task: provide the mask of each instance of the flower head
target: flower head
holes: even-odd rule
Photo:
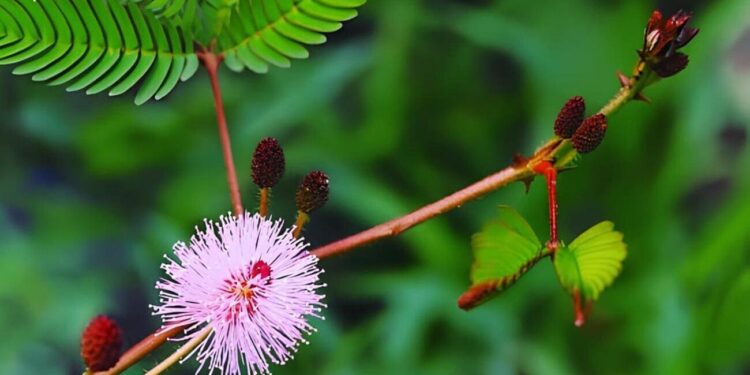
[[[643,60],[658,76],[667,77],[675,74],[686,68],[689,58],[684,54],[676,51],[689,43],[700,30],[687,26],[692,15],[683,11],[679,11],[664,21],[661,11],[655,10],[649,19],[645,32],[643,49],[638,52]]]
[[[180,326],[187,326],[185,340],[193,339],[204,325],[210,326],[213,332],[195,349],[197,360],[211,372],[218,370],[223,374],[240,374],[244,366],[250,374],[269,372],[269,362],[282,364],[291,359],[300,342],[305,342],[304,336],[315,330],[306,320],[311,316],[317,317],[324,306],[321,302],[323,296],[316,291],[325,285],[318,283],[321,271],[317,266],[318,259],[305,250],[307,245],[302,240],[294,239],[290,230],[284,229],[282,220],[273,221],[254,214],[246,213],[239,217],[229,216],[221,218],[219,224],[207,221],[205,230],[198,229],[188,245],[179,241],[174,247],[175,260],[169,257],[162,266],[168,277],[157,282],[156,288],[160,290],[161,305],[154,307],[156,315],[162,316],[164,329]]]

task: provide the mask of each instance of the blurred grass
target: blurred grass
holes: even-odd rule
[[[617,88],[614,71],[631,69],[649,11],[656,5],[669,12],[682,6],[695,11],[700,34],[687,49],[692,61],[687,71],[648,90],[652,104],[633,103],[612,118],[606,141],[574,171],[563,174],[559,185],[562,238],[568,240],[595,222],[611,218],[624,233],[630,251],[622,276],[602,297],[587,328],[573,328],[571,302],[560,290],[549,262],[544,262],[504,295],[469,314],[456,309],[455,300],[468,282],[469,238],[500,204],[513,204],[540,231],[545,228],[546,201],[542,184],[535,183],[527,196],[518,183],[395,238],[322,263],[326,269],[327,319],[316,323],[319,330],[294,361],[274,373],[337,374],[740,374],[750,372],[750,266],[750,198],[750,155],[746,146],[750,115],[750,5],[744,0],[652,2],[575,0],[566,2],[377,0],[367,4],[358,18],[290,70],[275,70],[266,76],[222,74],[235,155],[240,168],[245,204],[252,209],[256,192],[249,180],[249,160],[255,143],[263,136],[279,137],[288,154],[288,174],[274,193],[273,214],[292,220],[294,186],[308,170],[322,168],[332,176],[331,204],[315,216],[306,233],[313,245],[322,244],[407,212],[474,181],[507,164],[515,152],[530,152],[548,136],[558,107],[569,96],[584,95],[591,109],[601,106]],[[157,301],[152,285],[160,275],[158,263],[175,241],[188,238],[194,225],[230,209],[207,79],[201,75],[161,102],[135,107],[129,98],[88,97],[27,82],[2,68],[0,98],[0,238],[0,374],[79,374],[78,334],[92,316],[105,311],[121,321],[131,344],[159,325],[146,306]],[[192,361],[171,373],[192,374]]]

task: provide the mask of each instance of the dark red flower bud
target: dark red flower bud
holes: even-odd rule
[[[689,60],[687,55],[679,52],[669,57],[665,58],[660,62],[652,66],[652,70],[659,76],[663,78],[669,77],[674,75],[685,69],[687,67]]]
[[[94,372],[105,371],[113,367],[119,359],[122,351],[123,341],[121,330],[115,321],[104,315],[99,315],[92,320],[83,332],[81,340],[81,354],[84,361],[90,371]]]
[[[605,115],[598,113],[584,120],[582,124],[572,137],[571,141],[575,149],[580,153],[588,153],[597,148],[602,141],[605,135],[607,127],[607,120]]]
[[[690,27],[687,25],[691,18],[691,14],[680,10],[665,21],[660,12],[655,10],[648,21],[645,32],[643,48],[638,52],[642,60],[659,76],[666,77],[676,74],[687,66],[687,56],[681,54],[676,51],[688,44],[698,33],[699,29]]]
[[[296,202],[298,210],[304,213],[309,213],[321,207],[327,202],[329,193],[329,178],[324,172],[318,171],[314,171],[305,176],[296,193]]]
[[[555,134],[565,139],[571,138],[581,124],[584,116],[585,108],[585,100],[580,96],[575,96],[566,102],[561,109],[555,121],[554,128]]]
[[[277,140],[273,138],[264,138],[258,144],[255,150],[252,161],[252,177],[255,184],[261,188],[269,188],[277,184],[283,175],[285,168],[285,159],[283,150]]]

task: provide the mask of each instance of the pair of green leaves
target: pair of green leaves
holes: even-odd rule
[[[270,66],[289,67],[292,59],[301,59],[309,57],[305,45],[323,44],[326,40],[324,34],[338,30],[342,22],[357,16],[356,8],[364,4],[364,0],[56,0],[0,0],[0,65],[20,64],[14,69],[13,74],[32,75],[33,80],[55,85],[66,85],[68,91],[84,90],[88,95],[108,91],[110,95],[119,95],[141,83],[135,99],[137,105],[154,98],[161,99],[173,90],[179,81],[185,81],[193,76],[199,65],[195,49],[199,46],[215,45],[215,52],[224,56],[228,67],[236,71],[248,69],[257,73],[266,73]]]
[[[568,245],[561,243],[554,254],[540,241],[532,228],[518,212],[508,206],[501,206],[498,218],[486,224],[481,232],[474,236],[472,243],[475,259],[471,272],[472,285],[459,299],[459,307],[468,310],[484,302],[512,285],[544,257],[554,255],[553,260],[558,279],[565,290],[574,298],[577,313],[582,313],[584,309],[583,305],[595,301],[603,290],[612,283],[621,270],[622,262],[626,256],[626,248],[622,233],[615,231],[613,222],[605,221],[593,226],[580,235]]]

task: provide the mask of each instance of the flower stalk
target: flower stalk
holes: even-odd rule
[[[227,179],[232,206],[232,210],[235,215],[242,215],[243,209],[235,165],[233,159],[231,147],[231,141],[228,129],[224,108],[221,90],[218,78],[218,69],[222,60],[222,56],[216,54],[209,50],[203,50],[197,54],[207,72],[210,79],[214,100],[217,121],[224,162],[227,170]]]
[[[179,361],[190,354],[198,345],[206,340],[213,330],[208,326],[201,331],[193,338],[183,345],[176,351],[156,366],[144,374],[147,375],[156,375],[160,374]]]

